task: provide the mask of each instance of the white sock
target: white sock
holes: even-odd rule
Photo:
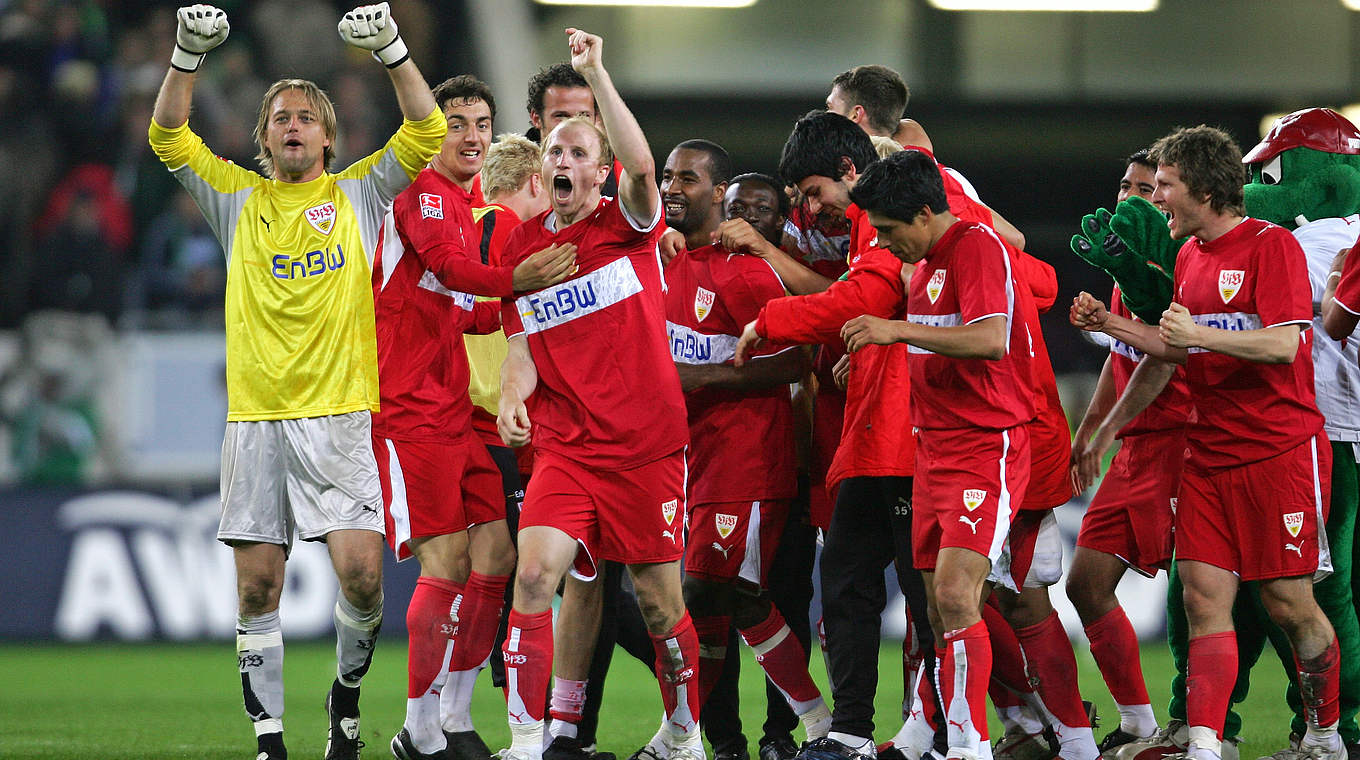
[[[404,726],[410,736],[415,749],[423,753],[441,753],[447,745],[441,726],[440,717],[440,694],[427,693],[417,698],[408,698]]]
[[[578,724],[556,719],[552,719],[549,725],[549,733],[552,737],[565,736],[569,738],[578,738]]]
[[[474,669],[463,671],[452,671],[448,675],[440,697],[440,717],[443,730],[452,733],[474,731],[471,713],[471,702],[478,673],[486,666],[485,662]]]
[[[1009,732],[1012,728],[1030,735],[1036,735],[1042,733],[1044,729],[1044,723],[1035,718],[1031,711],[1022,706],[1016,706],[1000,707],[996,708],[996,712],[1004,728]]]
[[[1307,728],[1305,734],[1300,741],[1300,748],[1308,746],[1321,746],[1330,749],[1335,749],[1341,746],[1341,740],[1338,733],[1338,723],[1334,723],[1327,726],[1316,727],[1310,724]]]
[[[876,758],[876,746],[871,738],[865,738],[841,732],[832,731],[827,734],[827,738],[834,740],[844,745],[852,750],[868,757]]]
[[[808,742],[826,736],[832,723],[832,716],[824,701],[819,697],[810,707],[806,708],[800,714],[795,706],[795,712],[804,726]]]
[[[1060,757],[1064,760],[1095,760],[1100,754],[1090,727],[1072,727],[1055,720],[1052,725],[1060,743]]]
[[[1125,705],[1116,703],[1120,716],[1120,730],[1134,736],[1143,737],[1152,736],[1158,729],[1156,719],[1150,704]]]
[[[1218,738],[1216,729],[1204,726],[1190,726],[1188,730],[1188,743],[1189,749],[1198,749],[1212,752],[1216,757],[1222,757],[1222,751],[1221,742]]]
[[[511,743],[510,751],[525,753],[535,760],[540,760],[544,743],[544,735],[545,725],[543,720],[524,723],[510,723]]]

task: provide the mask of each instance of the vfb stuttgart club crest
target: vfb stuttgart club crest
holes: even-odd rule
[[[926,289],[929,300],[932,304],[936,302],[942,291],[946,277],[946,269],[937,269],[932,274],[926,285]]]
[[[697,290],[694,303],[694,312],[698,320],[702,321],[708,316],[712,309],[715,298],[715,293],[699,286]]]
[[[969,512],[976,510],[982,504],[985,499],[987,494],[985,490],[981,489],[964,489],[962,497],[964,505]]]
[[[716,529],[720,537],[725,539],[730,536],[737,524],[738,518],[734,515],[719,513],[715,515],[715,521]]]
[[[661,506],[662,515],[667,524],[673,524],[678,508],[678,499],[672,499],[662,503]]]
[[[1291,537],[1297,538],[1303,525],[1304,519],[1304,512],[1284,513],[1283,518],[1284,525]]]
[[[1218,286],[1221,297],[1225,304],[1231,301],[1239,291],[1243,284],[1245,274],[1243,270],[1221,270],[1219,274]]]
[[[316,230],[324,235],[329,235],[334,226],[337,213],[335,203],[328,201],[323,204],[306,209],[304,215],[308,223]]]

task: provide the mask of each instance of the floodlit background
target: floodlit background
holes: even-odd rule
[[[0,636],[47,637],[189,638],[229,633],[232,600],[198,592],[228,583],[230,568],[210,538],[223,417],[222,254],[197,211],[145,144],[151,105],[173,45],[175,5],[107,0],[0,0],[0,513],[8,526],[0,548],[19,571],[4,582],[31,610],[0,625]],[[967,175],[985,200],[1027,234],[1028,250],[1057,267],[1062,294],[1044,326],[1070,419],[1079,420],[1104,353],[1067,327],[1064,303],[1081,288],[1108,293],[1109,282],[1066,248],[1082,214],[1112,203],[1124,156],[1180,125],[1218,124],[1250,148],[1272,115],[1310,106],[1343,108],[1360,99],[1360,14],[1338,0],[1138,0],[1145,12],[1111,11],[1113,0],[1088,4],[1101,11],[976,11],[960,0],[744,0],[732,8],[589,6],[510,0],[393,0],[391,13],[430,83],[467,71],[489,81],[499,101],[497,132],[525,130],[525,81],[538,67],[567,58],[563,26],[578,26],[603,35],[605,64],[640,122],[660,163],[674,143],[696,136],[727,146],[739,170],[772,171],[792,121],[824,101],[832,76],[857,64],[882,63],[899,70],[913,90],[906,114],[926,126],[940,160]],[[312,78],[328,90],[339,108],[341,164],[372,151],[394,130],[399,114],[382,66],[340,42],[334,28],[347,3],[222,1],[233,25],[229,41],[208,56],[197,87],[192,125],[218,154],[254,168],[251,132],[262,91],[282,75]],[[1154,633],[1161,625],[1156,585],[1135,583],[1140,630]],[[324,567],[302,560],[290,593],[331,595]],[[1080,518],[1079,503],[1063,511],[1070,536]],[[293,601],[300,627],[308,602]]]

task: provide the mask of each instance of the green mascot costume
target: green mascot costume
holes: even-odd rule
[[[1291,229],[1307,255],[1316,313],[1336,253],[1355,244],[1360,226],[1360,130],[1331,109],[1315,108],[1295,112],[1278,120],[1266,137],[1243,158],[1252,172],[1243,192],[1247,214]],[[1360,732],[1355,719],[1360,707],[1360,631],[1355,604],[1360,595],[1352,575],[1355,524],[1360,484],[1360,335],[1341,344],[1330,340],[1314,320],[1313,353],[1318,401],[1333,450],[1331,505],[1326,527],[1333,573],[1314,587],[1315,597],[1335,628],[1341,652],[1341,734],[1352,760],[1360,760]],[[1111,274],[1119,285],[1125,305],[1146,323],[1155,324],[1170,302],[1175,256],[1183,241],[1171,240],[1164,216],[1151,204],[1136,196],[1118,204],[1113,214],[1102,209],[1083,219],[1081,233],[1072,239],[1072,250],[1087,261]],[[1269,638],[1280,657],[1290,680],[1286,698],[1294,714],[1290,748],[1305,729],[1291,648],[1282,632],[1268,621],[1253,584],[1246,584],[1233,612],[1239,647],[1239,677],[1231,702],[1236,705],[1246,697],[1250,671]],[[1168,637],[1176,667],[1169,713],[1173,721],[1184,722],[1188,630],[1182,600],[1184,591],[1173,565],[1168,593]],[[1223,731],[1226,738],[1239,735],[1242,720],[1230,708]]]

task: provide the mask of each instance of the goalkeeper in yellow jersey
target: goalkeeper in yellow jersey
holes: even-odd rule
[[[335,111],[327,95],[311,82],[292,78],[276,82],[263,97],[255,133],[261,174],[216,157],[188,127],[195,73],[205,54],[227,38],[229,27],[225,12],[208,5],[179,8],[176,46],[156,103],[148,137],[157,155],[196,201],[226,252],[228,271],[225,311],[229,414],[222,454],[220,539],[234,549],[239,602],[237,645],[245,709],[254,723],[260,760],[286,758],[283,736],[282,638],[278,610],[285,563],[295,530],[300,539],[326,542],[340,587],[334,614],[337,637],[337,676],[326,702],[331,724],[325,758],[359,758],[358,685],[368,668],[382,616],[383,507],[370,435],[370,414],[378,409],[378,376],[370,261],[386,209],[439,149],[447,126],[384,4],[356,7],[339,22],[343,42],[368,50],[387,67],[405,122],[383,148],[337,173],[330,173],[336,137]]]

